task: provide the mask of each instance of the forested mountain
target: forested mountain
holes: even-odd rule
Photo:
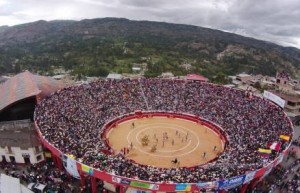
[[[137,21],[115,18],[105,18],[76,21],[39,21],[10,27],[6,26],[0,27],[0,73],[18,72],[25,69],[42,72],[50,72],[59,65],[74,72],[89,75],[105,75],[111,71],[120,73],[125,72],[131,72],[131,68],[134,63],[148,63],[147,76],[154,76],[169,71],[177,75],[181,75],[191,72],[200,73],[208,77],[230,75],[242,72],[251,73],[259,73],[267,75],[275,75],[276,70],[284,70],[295,76],[300,75],[300,50],[295,48],[283,47],[272,43],[249,38],[234,34],[196,26],[145,21]]]

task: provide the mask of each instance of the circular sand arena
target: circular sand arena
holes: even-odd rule
[[[214,159],[224,151],[224,143],[217,134],[211,129],[205,126],[185,119],[162,117],[151,117],[153,118],[132,119],[118,124],[107,133],[106,137],[109,141],[109,145],[113,149],[115,154],[120,153],[124,147],[129,148],[129,153],[125,155],[127,159],[133,160],[134,162],[145,165],[151,165],[157,167],[163,168],[186,167],[190,167],[204,164]],[[176,158],[178,163],[173,163]]]

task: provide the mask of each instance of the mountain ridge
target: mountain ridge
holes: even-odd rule
[[[55,25],[63,23],[73,24],[76,23],[95,22],[99,21],[103,22],[107,22],[114,21],[112,22],[118,21],[122,21],[140,23],[151,23],[149,24],[155,23],[159,25],[161,24],[166,25],[185,26],[191,28],[199,29],[204,30],[211,30],[216,32],[220,32],[225,34],[236,36],[237,36],[251,40],[262,42],[266,44],[269,44],[285,48],[291,48],[296,49],[300,51],[298,48],[289,46],[282,46],[278,44],[264,40],[256,39],[258,38],[244,36],[230,32],[224,31],[217,29],[210,28],[193,25],[184,24],[180,24],[164,22],[155,21],[139,20],[131,20],[124,18],[116,18],[109,17],[105,18],[85,19],[83,19],[78,21],[74,20],[54,20],[48,21],[44,20],[40,20],[28,23],[20,24],[12,26],[6,26],[8,25],[0,26],[1,32],[8,30],[11,28],[30,27],[34,27],[35,25],[46,24],[55,24]],[[0,37],[1,39],[1,34]]]
[[[261,73],[269,75],[273,74],[278,70],[286,70],[295,77],[299,76],[300,56],[300,50],[293,47],[285,47],[269,42],[218,30],[192,25],[147,21],[136,21],[123,18],[99,18],[95,19],[86,19],[78,21],[66,20],[43,21],[44,20],[13,26],[0,27],[0,50],[9,54],[8,58],[3,55],[0,58],[5,59],[5,65],[0,63],[0,70],[11,63],[8,71],[14,70],[16,59],[20,63],[21,69],[29,67],[29,60],[27,54],[34,58],[35,62],[40,61],[43,66],[45,60],[42,55],[51,55],[56,59],[57,63],[50,61],[51,65],[58,66],[60,61],[65,66],[69,66],[63,63],[72,60],[64,55],[68,54],[76,56],[75,61],[71,69],[84,61],[90,66],[98,65],[109,71],[119,71],[122,67],[120,61],[125,59],[126,67],[125,72],[129,71],[130,63],[141,62],[139,58],[142,57],[159,58],[149,63],[160,63],[167,62],[162,69],[156,69],[160,72],[165,70],[174,71],[183,61],[188,61],[192,66],[191,72],[202,73],[212,77],[214,71],[223,73],[227,75],[245,71],[251,73]],[[114,59],[107,55],[99,54],[99,50],[103,50],[100,46],[105,47]],[[226,53],[224,58],[220,60],[216,57],[221,53]],[[41,70],[41,67],[33,65],[33,70]],[[212,66],[206,68],[203,63],[206,61]],[[93,55],[86,52],[88,50],[95,54]],[[54,52],[60,49],[63,53]],[[181,69],[184,73],[188,70]],[[239,53],[239,49],[245,50]],[[41,50],[36,50],[37,46]],[[221,70],[216,69],[221,66]],[[179,70],[176,74],[181,74]],[[131,55],[133,59],[128,58]],[[67,50],[72,47],[71,51]],[[12,53],[16,50],[16,54]]]

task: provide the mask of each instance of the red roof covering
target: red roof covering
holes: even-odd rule
[[[200,81],[206,82],[209,80],[207,78],[201,75],[193,74],[187,74],[186,78],[187,80],[191,80]]]
[[[15,76],[7,80],[7,81],[0,85],[0,111],[11,104],[20,100],[33,96],[39,95],[43,97],[59,89],[63,88],[63,83],[57,81],[50,77],[41,76],[32,74],[28,71],[25,71],[25,72],[18,74]]]

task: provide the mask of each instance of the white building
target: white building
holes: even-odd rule
[[[33,123],[29,120],[19,120],[17,121],[12,121],[0,122],[0,161],[13,162],[23,164],[28,163],[32,163],[32,164],[40,162],[44,160],[43,150],[35,132]]]
[[[111,73],[109,75],[108,73],[107,79],[114,79],[119,80],[123,78],[121,74]]]

